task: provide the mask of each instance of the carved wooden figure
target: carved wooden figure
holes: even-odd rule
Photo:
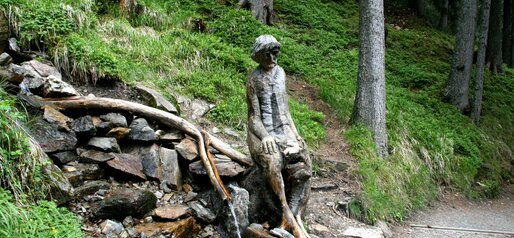
[[[239,1],[238,5],[243,8],[250,9],[251,11],[253,16],[258,20],[265,24],[269,25],[273,25],[272,20],[273,4],[273,0],[239,0]]]
[[[252,57],[259,65],[248,78],[247,85],[248,125],[248,136],[247,140],[252,157],[262,169],[263,175],[271,189],[279,199],[282,212],[281,228],[292,231],[296,238],[309,237],[303,226],[302,217],[306,207],[310,192],[311,163],[304,140],[300,137],[294,124],[289,110],[284,71],[276,62],[280,48],[280,44],[272,35],[263,35],[258,37],[254,43]]]

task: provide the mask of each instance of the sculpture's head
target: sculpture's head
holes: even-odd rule
[[[253,46],[252,59],[261,65],[265,70],[269,70],[273,68],[277,65],[277,57],[279,53],[281,44],[271,35],[262,35],[256,38],[255,42]]]

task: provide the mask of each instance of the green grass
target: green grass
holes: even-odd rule
[[[355,93],[358,64],[358,3],[354,1],[308,0],[275,0],[274,7],[278,18],[273,27],[265,26],[254,19],[248,11],[237,9],[235,0],[175,0],[139,1],[145,10],[140,15],[132,16],[119,12],[115,2],[103,1],[34,0],[45,7],[33,9],[35,3],[24,1],[15,4],[19,12],[34,10],[36,17],[50,10],[56,14],[64,8],[58,3],[66,3],[75,13],[42,21],[44,26],[58,23],[60,32],[40,32],[27,26],[32,37],[22,37],[25,46],[33,39],[49,39],[45,44],[56,63],[75,80],[94,83],[109,80],[122,80],[130,84],[143,84],[160,90],[165,96],[172,97],[174,92],[203,99],[217,105],[207,116],[214,121],[244,131],[246,123],[245,85],[246,77],[257,65],[249,57],[254,39],[261,34],[273,34],[282,44],[279,63],[287,73],[318,87],[322,99],[330,105],[342,123],[346,123],[351,115]],[[473,197],[495,195],[502,181],[512,181],[512,150],[514,146],[513,72],[509,69],[505,76],[487,77],[482,122],[479,127],[472,124],[469,118],[441,100],[449,71],[453,40],[452,36],[422,25],[413,24],[410,28],[396,29],[387,25],[389,31],[386,47],[387,109],[388,137],[391,155],[387,158],[376,157],[370,132],[361,126],[353,126],[344,135],[352,147],[351,152],[360,165],[356,171],[363,189],[351,206],[355,216],[372,223],[378,219],[401,219],[411,210],[423,206],[436,197],[440,186],[458,189]],[[322,115],[291,99],[292,114],[300,132],[310,145],[316,146],[325,136]],[[194,32],[191,21],[195,18],[202,18],[207,27],[206,32]],[[18,18],[18,27],[36,20]],[[0,1],[0,7],[10,1]]]

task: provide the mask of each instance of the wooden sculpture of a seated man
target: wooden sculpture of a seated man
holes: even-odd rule
[[[276,64],[281,44],[271,35],[262,35],[257,38],[253,47],[252,59],[260,64],[249,77],[247,83],[248,129],[248,136],[247,140],[252,157],[262,169],[265,179],[273,192],[278,198],[282,212],[281,228],[291,231],[297,238],[309,237],[303,226],[302,215],[305,211],[310,192],[311,163],[304,140],[300,137],[291,117],[288,104],[288,96],[286,90],[286,76],[284,70]]]

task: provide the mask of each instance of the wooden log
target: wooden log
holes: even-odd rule
[[[211,183],[215,188],[222,198],[224,200],[231,200],[230,194],[219,177],[216,177],[217,172],[216,167],[211,164],[207,155],[204,138],[199,130],[192,124],[186,120],[180,117],[170,113],[141,104],[118,99],[95,97],[71,97],[67,98],[52,99],[52,98],[43,99],[44,102],[54,105],[60,109],[102,109],[126,111],[134,114],[160,123],[164,125],[178,129],[197,140],[199,151],[199,155],[206,170]],[[228,151],[234,150],[231,148],[222,148]]]

